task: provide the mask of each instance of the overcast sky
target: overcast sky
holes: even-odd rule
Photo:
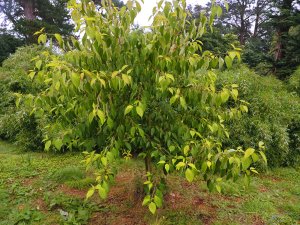
[[[141,26],[147,26],[151,24],[152,23],[148,21],[148,19],[152,13],[152,10],[155,5],[156,7],[156,2],[160,0],[144,0],[144,4],[141,3],[142,7],[142,9],[140,13],[139,14],[136,19],[136,23],[137,23]],[[187,4],[196,5],[194,4],[199,4],[204,5],[211,0],[187,0]],[[128,0],[123,0],[124,3],[128,2],[126,1]]]

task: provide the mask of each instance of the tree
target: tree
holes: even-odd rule
[[[202,43],[202,49],[203,51],[207,50],[214,53],[214,55],[218,56],[225,57],[229,50],[230,49],[241,47],[236,34],[233,34],[232,27],[227,24],[222,23],[225,14],[219,14],[214,20],[214,24],[212,32],[205,32],[199,39]],[[201,15],[203,14],[208,18],[213,4],[209,3],[205,6],[197,5],[193,8],[190,4],[188,7],[188,10],[191,15],[189,19],[190,21],[195,20],[198,26],[201,21]],[[227,11],[225,6],[218,2],[219,6],[215,9],[220,12]],[[205,29],[211,29],[208,25]]]
[[[297,40],[299,36],[299,32],[298,28],[300,21],[300,13],[299,8],[300,1],[288,0],[281,0],[279,1],[274,1],[273,10],[270,16],[269,25],[273,27],[274,33],[271,47],[271,51],[273,58],[272,62],[273,66],[273,71],[279,78],[284,79],[294,71],[300,62],[300,54],[299,50],[300,44]]]
[[[87,168],[95,167],[97,185],[88,190],[87,199],[97,191],[101,198],[106,198],[115,173],[114,164],[121,155],[135,153],[145,159],[146,179],[143,205],[147,205],[152,213],[162,206],[164,187],[164,176],[178,170],[191,182],[199,175],[206,181],[209,189],[221,191],[222,181],[229,179],[237,180],[242,175],[248,184],[250,173],[258,173],[251,164],[259,160],[259,154],[265,160],[264,151],[256,151],[252,148],[224,149],[221,144],[229,135],[224,122],[239,116],[248,110],[246,103],[238,99],[237,85],[225,86],[219,90],[215,86],[216,76],[212,71],[224,65],[224,60],[208,51],[201,52],[201,43],[196,40],[203,35],[207,23],[212,26],[216,11],[215,7],[209,20],[202,14],[200,26],[195,26],[195,21],[188,22],[185,1],[159,2],[153,13],[153,22],[150,33],[132,29],[134,20],[141,7],[137,1],[128,1],[126,6],[118,10],[107,5],[103,8],[106,13],[100,13],[92,2],[86,1],[78,3],[74,0],[70,2],[72,17],[78,29],[84,32],[81,40],[72,39],[70,44],[62,39],[59,34],[54,34],[65,55],[56,55],[45,53],[46,59],[36,59],[36,65],[29,75],[36,82],[46,83],[49,87],[37,96],[27,96],[26,100],[30,111],[47,123],[44,128],[45,150],[55,149],[59,151],[74,149],[83,149],[86,156],[85,161]],[[231,51],[225,57],[225,64],[230,68],[235,58],[239,56],[239,52]],[[42,33],[41,41],[46,42]],[[187,23],[191,25],[186,31]],[[260,142],[260,150],[264,148]]]
[[[2,14],[4,14],[6,18],[13,26],[13,31],[20,36],[25,39],[26,43],[36,43],[36,38],[33,34],[37,31],[44,27],[47,32],[52,33],[60,33],[63,35],[70,35],[73,30],[73,25],[69,21],[70,17],[67,10],[66,6],[67,0],[56,0],[52,1],[48,0],[0,0],[0,7]],[[8,26],[10,24],[5,24]]]
[[[22,40],[21,40],[17,38],[13,35],[9,33],[6,30],[2,29],[4,30],[0,30],[0,66],[2,63],[8,56],[16,51],[17,47],[21,46],[23,44]]]

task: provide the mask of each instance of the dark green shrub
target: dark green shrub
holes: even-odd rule
[[[296,92],[300,97],[300,67],[298,67],[298,68],[290,77],[288,81],[288,86],[291,91]]]
[[[271,166],[292,165],[300,159],[299,146],[300,98],[292,93],[288,92],[287,88],[283,82],[271,76],[261,77],[242,65],[241,67],[220,73],[218,81],[219,85],[235,83],[239,85],[240,98],[250,103],[248,115],[229,124],[231,133],[230,142],[225,144],[232,146],[250,146],[261,140],[266,143],[267,151],[267,157]]]
[[[28,149],[33,150],[40,149],[42,145],[41,142],[42,139],[39,125],[36,120],[22,105],[18,108],[16,108],[16,97],[15,93],[26,94],[33,94],[39,92],[43,87],[37,84],[33,84],[27,74],[29,69],[33,68],[34,64],[32,61],[33,58],[41,54],[44,50],[41,46],[33,46],[20,47],[13,55],[3,62],[3,65],[0,69],[0,138],[14,142],[20,145],[24,149]]]

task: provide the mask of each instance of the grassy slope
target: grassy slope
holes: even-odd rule
[[[112,189],[107,201],[101,201],[96,195],[89,203],[83,200],[88,186],[92,184],[93,180],[85,177],[84,169],[80,163],[81,156],[77,154],[54,155],[43,153],[21,153],[13,146],[0,142],[0,225],[15,224],[143,224],[258,224],[300,224],[300,171],[290,168],[283,168],[274,170],[254,178],[249,188],[245,189],[241,183],[236,184],[230,183],[224,184],[224,194],[208,193],[203,182],[187,183],[184,179],[177,176],[169,176],[168,181],[168,194],[166,194],[164,208],[159,210],[157,216],[151,216],[147,209],[141,206],[142,196],[141,192],[142,176],[142,162],[133,160],[122,163],[120,172],[116,179],[116,183]]]

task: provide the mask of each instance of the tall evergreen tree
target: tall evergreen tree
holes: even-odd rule
[[[64,35],[69,35],[73,30],[73,25],[69,21],[69,16],[68,11],[66,5],[68,0],[0,0],[0,7],[2,14],[4,14],[6,18],[13,26],[13,31],[18,34],[22,38],[24,38],[26,43],[34,43],[36,39],[33,34],[38,30],[45,26],[45,31],[49,33],[60,33]]]
[[[278,77],[283,79],[290,75],[293,71],[300,63],[300,44],[299,40],[300,32],[300,12],[299,8],[300,0],[277,0],[273,2],[273,10],[270,16],[269,25],[273,28],[274,32],[271,48],[271,53],[273,57],[272,63],[273,65],[273,71]]]

